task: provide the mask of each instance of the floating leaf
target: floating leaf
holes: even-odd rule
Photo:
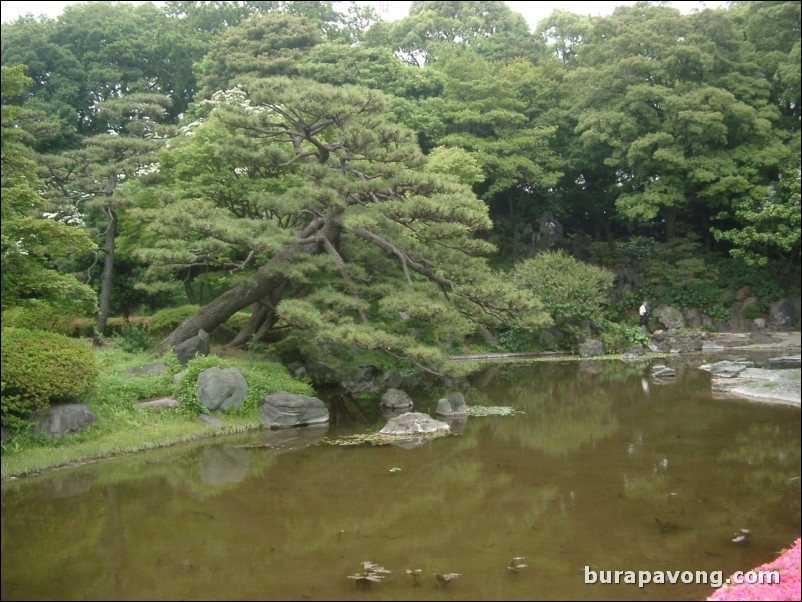
[[[348,578],[356,581],[360,585],[367,585],[381,582],[391,571],[371,561],[362,561],[363,571],[364,572],[348,576]]]
[[[479,417],[486,416],[509,416],[522,413],[524,412],[511,407],[503,406],[468,406],[468,411],[470,416],[475,416]]]
[[[448,585],[452,581],[458,579],[463,575],[460,573],[448,573],[444,574],[433,574],[442,585]]]
[[[384,434],[376,432],[372,433],[362,433],[344,436],[337,439],[325,439],[324,442],[330,445],[349,446],[354,446],[367,444],[376,445],[384,445],[406,441],[425,438],[433,438],[444,436],[448,434],[443,431],[439,431],[435,433],[418,433],[406,435],[396,435]]]

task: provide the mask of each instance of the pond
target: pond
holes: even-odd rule
[[[488,366],[464,393],[468,406],[502,406],[517,410],[513,415],[471,416],[453,425],[454,434],[415,445],[340,445],[350,433],[378,431],[387,420],[378,415],[350,421],[339,415],[328,428],[258,432],[141,453],[12,481],[2,484],[2,600],[702,600],[713,592],[716,579],[771,561],[800,535],[800,409],[718,397],[711,392],[710,374],[677,360],[675,377],[656,382],[647,369],[610,361],[556,361]],[[694,583],[658,584],[601,583],[606,572],[613,571],[693,571]],[[433,412],[440,391],[412,395],[416,411]]]

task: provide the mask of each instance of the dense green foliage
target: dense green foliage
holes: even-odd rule
[[[74,334],[75,328],[74,321],[71,314],[67,313],[60,307],[36,300],[32,300],[25,303],[14,306],[2,312],[2,326],[31,330],[45,330],[70,336]]]
[[[32,81],[23,74],[23,66],[9,67],[2,65],[2,153],[0,163],[2,182],[2,217],[0,221],[2,292],[2,310],[33,300],[60,307],[63,311],[79,315],[92,312],[96,302],[92,289],[80,283],[70,274],[65,274],[55,266],[57,262],[72,255],[90,251],[93,247],[87,232],[78,226],[56,221],[44,213],[45,201],[39,193],[42,183],[36,173],[36,165],[29,157],[20,140],[24,133],[18,126],[22,116],[20,108],[12,103],[23,96],[25,87]]]
[[[196,305],[183,305],[179,306],[160,309],[153,314],[150,320],[149,325],[150,331],[156,336],[165,336],[187,318],[197,312],[200,307]]]
[[[2,424],[18,426],[25,423],[29,413],[55,403],[80,402],[93,393],[96,387],[97,370],[92,352],[84,342],[51,332],[3,327],[2,332],[2,349],[0,353],[2,368]]]
[[[601,321],[608,294],[614,280],[614,274],[606,268],[590,265],[577,260],[561,250],[538,253],[534,258],[519,262],[511,272],[511,277],[518,286],[529,291],[533,297],[541,300],[557,326],[576,335],[589,329],[591,325]]]
[[[737,290],[748,287],[755,300],[748,316],[764,317],[772,301],[800,295],[800,4],[791,1],[745,2],[684,14],[661,3],[639,2],[601,18],[556,11],[534,30],[503,2],[413,1],[407,17],[388,24],[363,5],[326,2],[247,2],[85,3],[71,6],[57,19],[25,17],[2,25],[3,110],[2,310],[11,324],[29,325],[36,320],[63,333],[66,320],[95,315],[94,340],[101,343],[114,317],[158,312],[148,328],[120,329],[120,345],[139,349],[158,335],[162,351],[204,330],[229,337],[230,345],[276,352],[283,358],[324,361],[329,353],[337,370],[365,355],[407,367],[445,372],[448,356],[464,347],[515,349],[571,348],[588,333],[605,337],[605,346],[616,349],[637,338],[629,330],[640,298],[703,313],[707,324],[726,322]],[[532,227],[549,215],[560,222],[554,253],[543,253]]]

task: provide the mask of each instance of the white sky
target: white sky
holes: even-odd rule
[[[633,5],[635,1],[538,1],[527,0],[523,1],[506,1],[511,9],[524,15],[533,29],[539,21],[558,9],[578,14],[600,16],[612,14],[616,6]],[[44,1],[30,2],[15,0],[2,0],[0,3],[3,23],[15,20],[19,16],[31,13],[36,16],[43,15],[54,18],[60,15],[66,5],[81,3],[72,1]],[[381,1],[369,2],[385,20],[393,20],[406,16],[411,2],[394,0],[385,2]],[[675,1],[667,3],[687,14],[705,8],[713,8],[727,4],[722,1]]]

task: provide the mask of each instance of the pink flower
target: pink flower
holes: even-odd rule
[[[771,571],[779,571],[780,584],[759,584],[737,583],[733,580],[734,575],[730,577],[731,583],[724,585],[707,598],[708,601],[800,601],[802,586],[800,579],[800,539],[797,539],[792,547],[788,549],[774,561],[756,568],[752,572]]]

